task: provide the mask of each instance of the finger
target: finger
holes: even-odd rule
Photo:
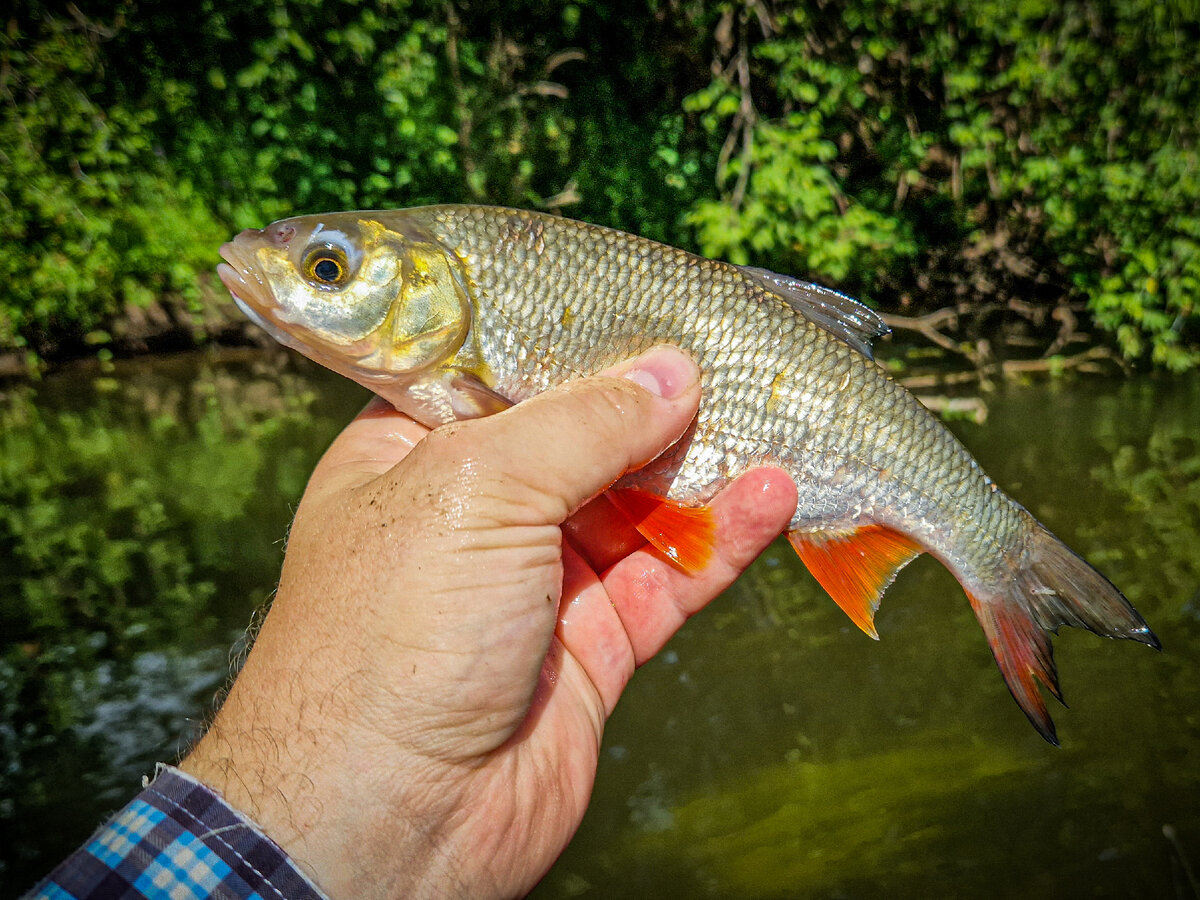
[[[627,516],[616,508],[605,493],[590,501],[564,522],[562,527],[564,535],[571,545],[595,571],[603,571],[631,553],[647,544],[646,540],[636,529]]]
[[[493,416],[439,428],[423,441],[418,452],[466,501],[463,508],[477,526],[483,518],[490,527],[556,525],[627,472],[646,464],[679,438],[695,415],[700,395],[698,368],[683,353],[671,347],[659,347],[592,377],[570,382]]]
[[[797,499],[794,483],[784,470],[764,467],[745,474],[719,495],[713,503],[718,528],[714,557],[705,569],[689,576],[650,548],[631,555],[604,574],[603,582],[626,631],[639,666],[655,654],[690,616],[696,613],[731,584],[784,528],[795,511]]]
[[[603,723],[636,668],[636,659],[633,648],[612,600],[607,593],[599,575],[569,545],[563,548],[563,591],[559,605],[556,635],[568,654],[578,662],[594,688],[593,697],[600,703],[594,718]]]
[[[704,570],[690,575],[681,571],[649,547],[634,552],[600,577],[584,565],[566,565],[557,632],[563,645],[582,664],[604,706],[604,715],[610,713],[635,668],[657,653],[686,620],[728,587],[784,528],[796,508],[796,488],[788,475],[780,469],[764,468],[748,472],[715,497],[711,505],[717,522],[717,537],[713,559]]]
[[[396,409],[387,401],[375,395],[357,416],[343,430],[326,451],[310,479],[309,492],[319,494],[363,484],[391,469],[430,431]]]

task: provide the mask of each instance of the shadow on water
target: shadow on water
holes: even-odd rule
[[[1013,388],[990,400],[989,424],[953,426],[997,481],[1120,585],[1164,640],[1164,654],[1067,630],[1055,645],[1070,708],[1056,712],[1063,749],[1045,746],[1011,702],[958,586],[936,563],[924,558],[906,569],[884,600],[878,644],[862,636],[818,589],[785,543],[778,541],[724,597],[695,619],[635,678],[609,726],[595,798],[576,841],[535,892],[535,897],[1132,897],[1194,898],[1200,843],[1200,471],[1200,382],[1141,379],[1119,383],[1092,381]],[[230,649],[275,584],[290,513],[322,448],[365,399],[361,391],[296,359],[189,357],[128,365],[110,374],[78,369],[0,399],[0,895],[29,885],[131,793],[156,760],[175,758],[228,678]]]

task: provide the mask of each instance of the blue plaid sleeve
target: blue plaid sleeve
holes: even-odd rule
[[[160,766],[156,776],[133,800],[60,865],[27,896],[36,900],[153,898],[164,897],[194,900],[201,898],[261,898],[265,900],[323,900],[324,895],[304,876],[284,852],[209,788],[173,767]]]

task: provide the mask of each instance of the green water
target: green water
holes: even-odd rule
[[[877,644],[859,633],[813,583],[785,543],[777,542],[730,592],[693,620],[635,679],[610,723],[594,801],[575,841],[535,893],[535,897],[1200,897],[1200,634],[1200,381],[1144,379],[1016,386],[988,399],[988,423],[952,425],[997,481],[1120,585],[1162,638],[1164,653],[1067,630],[1055,645],[1069,710],[1055,711],[1062,749],[1043,744],[1009,698],[957,584],[928,558],[906,569],[883,602]],[[0,389],[0,897],[27,887],[137,788],[141,774],[184,748],[225,680],[240,634],[274,586],[288,520],[315,458],[366,398],[358,388],[285,356],[182,357],[127,365],[108,372],[79,367],[32,386]]]

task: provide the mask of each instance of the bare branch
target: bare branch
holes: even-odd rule
[[[559,66],[568,62],[577,61],[582,61],[586,59],[586,54],[582,49],[576,48],[570,48],[553,53],[547,60],[544,67],[545,75],[548,76]]]
[[[1015,379],[1022,376],[1074,370],[1090,373],[1103,372],[1102,362],[1108,362],[1125,369],[1127,364],[1107,347],[1093,347],[1074,356],[1003,361],[993,369],[1006,379]],[[911,390],[976,383],[987,384],[991,373],[975,370],[907,376],[896,379],[898,383]]]
[[[917,332],[932,343],[949,351],[969,358],[973,355],[959,342],[942,333],[938,328],[944,325],[956,326],[960,312],[954,308],[944,308],[919,317],[912,317],[881,313],[881,318],[892,330],[904,330]]]

